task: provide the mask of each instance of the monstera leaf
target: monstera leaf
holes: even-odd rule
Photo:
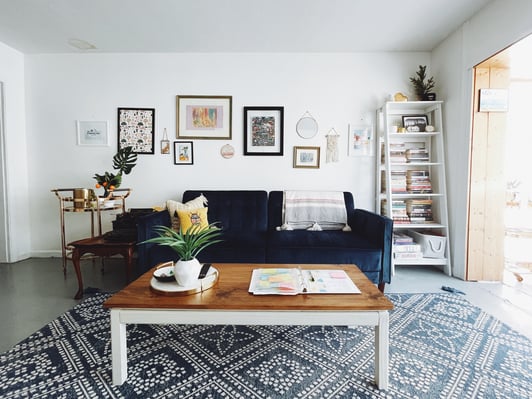
[[[132,147],[124,147],[117,152],[113,158],[113,169],[119,170],[119,174],[129,174],[133,168],[136,164],[137,160],[137,154],[132,152]]]

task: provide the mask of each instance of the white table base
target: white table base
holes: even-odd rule
[[[172,309],[135,309],[111,308],[112,377],[114,385],[121,385],[127,380],[127,351],[126,324],[200,324],[223,325],[328,325],[338,326],[345,325],[348,319],[348,325],[366,325],[375,327],[375,382],[379,389],[386,389],[388,385],[389,343],[389,316],[388,311],[294,311],[276,311],[196,310]]]

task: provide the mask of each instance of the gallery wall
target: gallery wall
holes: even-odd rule
[[[421,64],[430,66],[430,55],[425,53],[285,54],[240,54],[62,54],[26,56],[26,108],[29,181],[29,197],[34,205],[30,207],[32,254],[36,256],[58,255],[60,249],[58,202],[49,189],[65,187],[94,187],[93,174],[111,171],[112,157],[117,149],[117,107],[155,108],[155,155],[140,155],[137,165],[131,174],[124,177],[123,187],[131,187],[133,191],[127,203],[127,207],[147,207],[164,203],[168,199],[180,200],[182,192],[187,189],[252,189],[277,190],[292,189],[345,190],[353,192],[357,207],[374,210],[375,156],[348,157],[347,124],[375,124],[375,111],[390,94],[400,91],[411,95],[409,79]],[[171,141],[175,141],[176,109],[176,95],[232,95],[232,140],[194,140],[194,165],[174,165],[173,154],[163,156],[159,149],[164,127],[168,132]],[[284,156],[243,156],[243,106],[284,106]],[[110,147],[77,146],[76,120],[109,121],[111,141]],[[321,160],[319,169],[293,169],[293,146],[320,146]],[[311,139],[302,139],[296,134],[295,124],[307,111],[318,121],[319,134]],[[89,224],[87,215],[67,215],[67,234],[72,240],[86,236]],[[339,163],[325,163],[326,135],[332,128],[339,133]],[[220,156],[220,147],[229,143],[235,148],[235,156],[229,160]]]

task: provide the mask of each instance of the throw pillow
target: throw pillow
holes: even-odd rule
[[[177,212],[180,222],[180,227],[183,232],[187,232],[191,227],[200,225],[201,230],[207,228],[209,224],[207,216],[208,208],[201,208],[190,210],[178,210]]]
[[[176,202],[178,201],[168,200],[166,202],[166,209],[168,209],[171,219],[172,229],[179,232],[180,226],[180,221],[176,211],[181,210],[189,210],[201,208],[208,204],[207,198],[203,194],[185,203]]]

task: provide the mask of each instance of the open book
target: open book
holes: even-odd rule
[[[305,270],[298,268],[261,268],[253,270],[249,291],[255,295],[286,295],[309,294],[360,294],[361,292],[347,274],[344,270]]]

